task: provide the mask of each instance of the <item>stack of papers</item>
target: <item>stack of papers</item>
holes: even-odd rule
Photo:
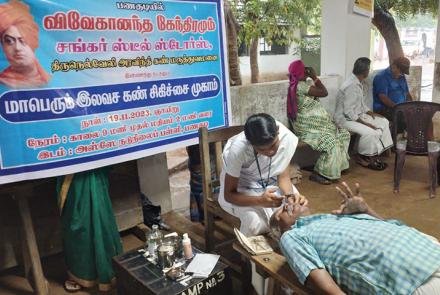
[[[186,269],[185,273],[193,273],[193,277],[196,278],[205,278],[209,277],[209,276],[216,265],[220,257],[219,255],[209,254],[196,254],[196,255]]]

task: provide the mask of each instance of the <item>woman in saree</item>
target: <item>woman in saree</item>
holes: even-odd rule
[[[62,224],[64,253],[69,277],[64,286],[67,291],[76,291],[82,288],[90,288],[97,285],[100,291],[109,291],[115,277],[112,267],[112,257],[122,253],[122,246],[108,190],[109,184],[108,176],[109,168],[105,167],[98,169],[67,175],[58,179],[57,191],[61,210],[61,218]]]
[[[287,105],[287,113],[294,132],[299,138],[321,154],[320,155],[309,178],[310,180],[323,184],[330,184],[339,180],[341,176],[341,172],[346,171],[349,167],[349,159],[348,150],[350,139],[350,134],[346,129],[338,128],[332,120],[330,115],[321,104],[318,98],[328,96],[327,90],[317,76],[313,68],[305,67],[304,63],[300,60],[296,60],[290,64],[288,69],[290,82],[288,90]]]

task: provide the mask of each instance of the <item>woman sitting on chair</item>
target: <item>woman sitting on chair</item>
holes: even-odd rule
[[[223,150],[222,158],[223,162],[220,183],[219,204],[227,212],[240,219],[241,223],[240,231],[247,236],[258,235],[269,231],[269,220],[273,212],[280,207],[286,196],[293,196],[294,201],[300,204],[308,204],[306,198],[300,194],[290,180],[289,165],[298,141],[297,137],[281,123],[276,121],[272,116],[262,113],[250,116],[245,123],[244,131],[229,139]]]
[[[289,66],[289,77],[290,83],[288,91],[287,106],[288,116],[295,134],[315,150],[321,153],[314,167],[313,174],[310,176],[310,180],[323,184],[330,184],[337,181],[341,175],[341,171],[349,169],[349,159],[348,150],[350,139],[350,134],[346,129],[338,128],[332,120],[332,118],[316,98],[328,96],[327,89],[317,77],[313,68],[304,66],[304,63],[300,60],[292,62]]]

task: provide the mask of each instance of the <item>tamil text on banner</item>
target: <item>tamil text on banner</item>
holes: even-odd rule
[[[353,12],[366,16],[371,17],[373,17],[374,9],[374,0],[354,0]]]
[[[0,29],[2,49],[0,53],[0,183],[67,174],[134,159],[195,143],[199,127],[205,126],[211,129],[227,126],[230,119],[224,45],[225,45],[221,0],[173,1],[150,1],[72,0],[68,1],[28,0],[28,1],[0,1]]]

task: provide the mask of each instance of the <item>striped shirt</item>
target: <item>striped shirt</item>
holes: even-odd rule
[[[324,268],[330,273],[337,284],[345,291],[351,294],[411,294],[431,276],[440,266],[440,245],[415,229],[404,225],[395,220],[384,221],[365,214],[339,216],[328,214],[322,214],[299,218],[289,231],[285,232],[280,241],[281,249],[291,267],[303,285],[313,269]]]

